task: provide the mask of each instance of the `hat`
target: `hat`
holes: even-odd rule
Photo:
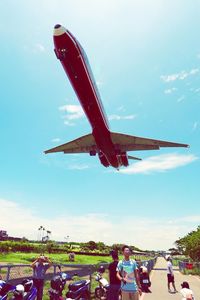
[[[68,276],[67,275],[66,273],[62,273],[61,276],[62,280],[66,280]]]
[[[148,273],[148,269],[144,266],[141,266],[142,272],[144,273]]]
[[[171,259],[171,256],[170,255],[166,255],[165,258],[166,260]]]
[[[181,284],[182,288],[185,288],[189,289],[189,283],[185,281]]]

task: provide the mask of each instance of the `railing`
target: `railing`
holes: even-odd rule
[[[200,262],[189,262],[179,261],[179,270],[182,272],[186,271],[184,270],[189,270],[198,269],[199,273],[200,271]]]
[[[141,266],[145,266],[148,270],[149,274],[153,268],[157,260],[157,257],[156,257],[148,260],[136,260],[136,262],[138,266],[139,269]],[[100,265],[102,265],[106,268],[108,268],[109,263],[103,263]]]
[[[19,283],[24,279],[33,277],[33,269],[27,264],[21,264],[13,265],[9,264],[7,265],[0,265],[0,274],[2,278],[2,280],[9,281],[9,283],[15,285]],[[91,284],[92,275],[96,269],[96,265],[91,265],[69,264],[62,264],[61,267],[62,272],[65,272],[72,276],[76,273],[79,277],[86,277],[89,279]],[[50,280],[57,274],[61,271],[59,269],[57,264],[50,266],[45,275],[45,281]],[[90,288],[91,290],[91,285]]]
[[[144,266],[148,269],[148,273],[150,273],[152,271],[157,260],[157,257],[154,258],[149,260],[138,261],[138,263],[137,261],[139,268],[140,266]]]
[[[32,277],[33,275],[33,270],[30,266],[29,264],[18,264],[16,265],[12,264],[8,264],[6,265],[0,265],[0,274],[3,280],[8,281],[13,284],[17,284],[21,282],[23,279]],[[62,272],[66,272],[70,275],[74,275],[75,273],[80,277],[89,277],[90,282],[92,278],[92,274],[97,270],[98,266],[96,265],[64,264],[60,264]],[[60,271],[57,264],[53,264],[47,271],[45,275],[45,280],[51,280],[54,276],[60,272]],[[138,267],[142,266],[142,265],[147,267],[149,273],[152,270],[156,262],[157,258],[153,258],[153,259],[141,261],[137,261]],[[100,265],[104,265],[106,269],[107,268],[109,264],[107,263],[106,263]]]

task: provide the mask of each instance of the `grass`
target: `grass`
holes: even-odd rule
[[[108,257],[94,256],[78,255],[75,255],[75,261],[73,262],[69,262],[68,255],[66,254],[49,254],[47,255],[53,263],[58,263],[65,264],[69,263],[80,264],[94,264],[110,262],[112,258]],[[9,264],[14,264],[18,263],[25,264],[29,264],[35,260],[38,256],[38,253],[25,253],[18,252],[14,253],[0,254],[0,262],[6,262]]]
[[[102,256],[96,256],[80,255],[76,254],[75,256],[75,260],[74,262],[70,262],[68,258],[68,254],[44,254],[49,257],[52,262],[56,264],[58,263],[63,264],[69,264],[67,263],[74,264],[95,264],[108,263],[112,261],[111,257],[109,256],[104,257]],[[0,254],[0,264],[2,262],[10,264],[18,264],[16,263],[23,264],[29,264],[35,260],[38,256],[38,253],[28,253],[16,252],[14,253]],[[133,256],[131,257],[137,260],[146,260],[150,259],[150,257],[140,256]]]
[[[192,269],[185,269],[183,270],[183,274],[188,275],[199,275],[200,277],[200,269],[198,268],[194,268]]]

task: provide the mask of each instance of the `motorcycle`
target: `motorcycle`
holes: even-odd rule
[[[101,267],[98,270],[98,272],[95,278],[95,279],[99,284],[99,286],[95,288],[95,297],[98,299],[104,300],[107,299],[108,296],[109,284],[107,280],[108,279],[103,278],[103,273],[105,272],[105,268],[103,266],[99,266]]]
[[[50,283],[51,288],[48,291],[50,299],[51,300],[61,300],[63,299],[62,294],[66,284],[67,280],[71,280],[72,278],[67,274],[63,272],[61,272],[61,268],[62,267],[58,266],[60,270],[60,273],[58,275],[54,276]]]
[[[81,280],[74,282],[70,284],[69,284],[68,288],[68,292],[66,294],[66,300],[70,300],[72,299],[76,300],[83,299],[85,300],[90,299],[90,280]]]
[[[0,292],[0,296],[3,293],[2,299],[1,297],[0,300],[10,299],[13,300],[35,300],[37,296],[37,290],[35,286],[34,288],[33,281],[34,280],[28,279],[24,279],[21,284],[17,284],[16,286],[13,286],[7,283],[6,282]]]
[[[61,268],[59,265],[60,273],[61,274],[56,275],[51,281],[51,287],[49,291],[50,300],[64,300],[63,296],[62,295],[64,289],[67,281],[72,281],[74,276],[77,276],[77,274],[73,274],[71,277],[69,274],[61,272]],[[68,290],[66,294],[66,299],[68,300],[72,300],[72,299],[76,300],[83,299],[85,300],[90,298],[90,293],[89,289],[90,285],[90,280],[79,280],[68,285]]]
[[[15,286],[14,286],[10,284],[5,282],[6,281],[0,280],[0,300],[6,300],[7,298],[8,293],[15,290]]]

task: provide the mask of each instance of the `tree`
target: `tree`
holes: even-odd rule
[[[40,226],[38,229],[38,240],[42,240],[41,233],[42,229],[43,231],[43,226]]]
[[[200,226],[198,226],[197,230],[189,233],[185,236],[182,238],[178,239],[175,243],[175,244],[177,247],[179,252],[180,252],[183,254],[190,256],[193,260],[200,261]]]
[[[181,254],[179,250],[176,248],[169,248],[171,249],[167,249],[171,252],[171,255],[180,255]]]
[[[88,250],[92,251],[96,249],[97,249],[97,245],[94,241],[90,241],[86,243],[85,243],[83,247],[84,249],[88,249]]]

